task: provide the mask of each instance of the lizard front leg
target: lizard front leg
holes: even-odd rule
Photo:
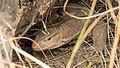
[[[104,48],[106,44],[107,36],[107,26],[105,22],[103,21],[102,21],[98,23],[95,27],[92,32],[93,38],[93,45],[97,51],[102,51]]]

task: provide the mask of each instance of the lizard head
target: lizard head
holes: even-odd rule
[[[59,33],[59,31],[58,31],[54,28],[50,28],[49,30],[48,28],[49,34],[44,34],[43,32],[39,32],[36,36],[35,41],[40,45],[33,44],[32,46],[33,50],[38,51],[44,50],[57,48],[56,45],[59,46],[57,45],[61,45],[60,41],[61,41],[60,37],[61,39],[61,35],[57,33]]]

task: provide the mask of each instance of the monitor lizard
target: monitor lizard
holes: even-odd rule
[[[39,45],[39,46],[34,44],[34,42],[32,46],[33,50],[38,51],[50,49],[54,49],[59,47],[65,44],[77,36],[78,36],[82,29],[85,22],[85,20],[80,20],[72,18],[69,19],[61,24],[61,25],[56,26],[49,28],[48,29],[49,34],[45,34],[41,32],[39,32],[36,36],[35,40]],[[103,20],[101,23],[100,21],[100,25],[99,23],[91,33],[93,36],[93,42],[95,43],[93,43],[96,48],[101,50],[103,49],[106,42],[107,32],[106,34],[107,30],[106,32],[106,26],[102,24],[104,24]],[[76,9],[72,9],[71,8],[70,13],[78,16],[84,16],[88,15],[88,11],[89,12],[87,8],[86,9],[85,11],[85,7],[81,7],[83,8]],[[64,17],[63,17],[64,19],[66,18]],[[60,23],[62,22],[57,22]],[[66,17],[68,17],[67,15]],[[93,33],[95,34],[92,34]]]

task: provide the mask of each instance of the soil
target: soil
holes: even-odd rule
[[[109,26],[111,28],[107,31],[111,31],[111,33],[109,33],[110,38],[107,39],[107,43],[104,49],[100,52],[94,50],[93,43],[93,39],[92,41],[91,37],[87,37],[83,44],[82,45],[79,49],[76,55],[72,65],[72,68],[85,68],[89,67],[90,64],[91,68],[100,68],[104,67],[107,68],[108,65],[109,55],[110,48],[112,43],[110,42],[113,42],[112,35],[114,35],[114,24],[112,23],[111,22],[113,22],[111,19]],[[45,14],[42,16],[39,15],[40,13],[36,11],[36,7],[38,7],[37,5],[33,6],[33,1],[31,0],[26,0],[26,3],[30,2],[28,3],[26,7],[23,12],[23,14],[19,23],[16,30],[16,36],[19,36],[27,27],[27,25],[31,23],[33,16],[34,18],[35,13],[37,14],[34,21],[36,24],[31,26],[31,27],[23,36],[29,37],[30,38],[34,40],[35,37],[37,33],[40,29],[43,29],[43,27],[40,20],[38,19],[40,18],[47,22],[47,21],[51,21],[54,23],[46,23],[46,26],[49,27],[49,25],[54,24],[61,19],[58,18],[61,16],[62,16],[62,12],[61,8],[59,9],[49,9],[48,17],[44,17],[48,14]],[[48,50],[44,51],[45,54],[47,58],[45,58],[45,57],[41,51],[35,51],[31,48],[32,42],[28,40],[27,40],[22,39],[18,41],[18,42],[22,49],[24,50],[35,57],[39,59],[50,66],[52,68],[65,68],[66,65],[71,55],[72,51],[73,50],[76,39],[74,39],[68,43],[64,45],[66,45],[67,46],[62,46],[58,48],[52,50]],[[101,12],[105,11],[105,6],[102,2],[98,1],[96,5],[96,6],[95,10]],[[70,0],[71,3],[79,3],[81,2],[83,4],[88,3],[87,8],[89,4],[90,6],[92,2],[90,0],[86,0],[85,2],[81,0]],[[14,62],[19,64],[21,63],[18,57],[14,51],[13,54],[13,60]],[[40,66],[35,63],[31,61],[33,68],[41,68]],[[23,60],[24,59],[26,60],[24,61],[28,67],[30,67],[29,66],[28,62],[27,62],[25,57],[22,56]],[[120,56],[120,51],[118,46],[117,54],[118,54],[117,58],[119,58]],[[58,6],[64,5],[62,1],[61,4],[57,5]],[[117,6],[115,1],[115,4],[114,2],[113,6]],[[101,7],[102,4],[102,8],[103,9],[99,10]],[[116,64],[118,64],[117,61],[119,61],[118,59],[116,62]],[[22,4],[21,7],[23,6]],[[55,12],[56,14],[53,13]],[[103,20],[106,21],[108,20]],[[59,1],[61,0],[57,0]]]

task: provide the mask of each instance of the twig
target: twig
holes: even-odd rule
[[[35,17],[33,17],[31,22],[28,26],[23,32],[20,36],[21,36],[21,37],[25,35],[28,30],[35,24],[34,21],[36,17],[38,12],[36,12],[34,16]]]
[[[75,16],[71,14],[66,11],[67,1],[67,0],[66,1],[63,8],[64,12],[68,15],[76,19],[84,19],[93,18],[99,16],[104,15],[112,11],[117,10],[120,6],[113,8],[104,12],[90,16],[85,17],[81,17]]]
[[[112,17],[114,21],[114,23],[117,23],[117,20],[114,12],[112,11],[110,12]],[[104,0],[108,3],[109,10],[110,9],[112,9],[111,1],[109,0],[106,1],[107,0]]]
[[[115,36],[112,49],[111,52],[110,60],[109,67],[109,68],[113,68],[113,65],[116,54],[116,50],[118,45],[120,34],[120,30],[119,32],[120,28],[120,7],[119,9],[118,17],[119,15],[118,20],[117,24],[116,22],[116,26],[115,30],[116,28],[115,32]],[[118,0],[119,6],[120,6],[120,0]]]
[[[3,22],[1,23],[4,23],[8,26],[10,30],[14,30],[12,26],[5,20],[1,14],[0,13],[0,18],[1,18]]]

